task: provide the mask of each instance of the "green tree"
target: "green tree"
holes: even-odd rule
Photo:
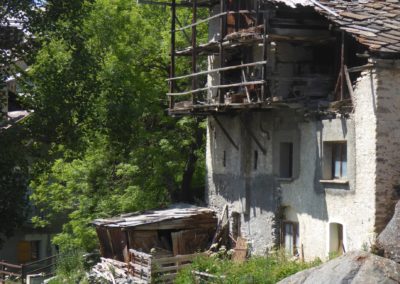
[[[18,126],[15,126],[7,130],[0,131],[0,207],[0,213],[1,219],[0,224],[0,247],[5,238],[10,237],[14,232],[16,228],[20,227],[25,219],[27,210],[27,195],[28,177],[29,177],[26,147],[24,143],[26,138],[26,134],[24,130]]]
[[[164,206],[170,202],[194,199],[190,189],[202,184],[204,172],[200,158],[204,134],[204,127],[200,120],[188,119],[175,119],[165,115],[166,103],[166,88],[165,79],[168,75],[168,70],[169,14],[162,9],[152,6],[139,6],[131,0],[98,0],[94,1],[74,1],[73,12],[66,10],[46,20],[38,37],[41,47],[31,68],[29,75],[31,97],[26,102],[36,111],[30,122],[35,151],[34,178],[31,183],[33,190],[32,201],[41,209],[43,218],[34,218],[38,225],[47,225],[64,213],[69,217],[63,232],[54,239],[62,248],[81,247],[90,250],[97,246],[93,228],[87,225],[95,218],[111,216],[120,213]]]

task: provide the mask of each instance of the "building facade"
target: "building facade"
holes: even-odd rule
[[[221,211],[227,204],[230,220],[230,232],[234,238],[240,235],[248,239],[254,253],[263,254],[279,246],[284,247],[288,253],[308,259],[322,258],[352,250],[369,249],[392,215],[395,203],[400,197],[400,167],[399,163],[400,109],[400,5],[391,1],[288,1],[209,1],[193,0],[170,3],[172,14],[172,58],[169,99],[171,115],[198,115],[207,117],[207,203],[211,208]],[[176,7],[189,7],[193,12],[192,24],[179,28],[175,27]],[[188,75],[175,74],[175,62],[178,56],[191,57],[191,68]],[[180,48],[175,45],[176,32],[191,28],[191,47]],[[202,42],[196,28],[203,23],[208,24],[209,35],[206,42]],[[207,19],[199,20],[197,12],[205,8],[210,12]],[[207,62],[208,70],[200,70],[201,62]]]

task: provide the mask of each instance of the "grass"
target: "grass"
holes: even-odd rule
[[[197,283],[191,271],[195,270],[196,271],[205,272],[217,276],[223,276],[226,278],[216,279],[209,283],[213,283],[252,284],[261,283],[269,284],[276,283],[285,278],[302,270],[310,268],[321,264],[321,261],[318,259],[312,262],[303,262],[291,259],[281,252],[277,252],[267,257],[253,257],[244,263],[236,263],[225,257],[221,258],[217,257],[200,257],[195,260],[191,266],[183,270],[179,273],[175,283],[180,284],[184,284]]]
[[[81,283],[83,284],[88,282],[86,275],[86,271],[85,262],[83,256],[84,252],[77,250],[66,253],[63,253],[57,263],[56,274],[55,278],[49,282],[49,284],[74,283]]]

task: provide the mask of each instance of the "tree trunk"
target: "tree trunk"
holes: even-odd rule
[[[194,127],[194,131],[195,139],[191,145],[189,154],[187,160],[183,175],[179,196],[180,201],[187,202],[194,202],[194,193],[191,185],[196,166],[196,163],[198,159],[196,152],[203,144],[203,130],[200,126],[201,119],[197,119]]]

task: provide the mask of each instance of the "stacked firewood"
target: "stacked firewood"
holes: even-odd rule
[[[91,270],[88,277],[90,283],[111,283],[115,284],[130,283],[138,283],[133,280],[133,276],[128,273],[128,266],[126,263],[114,260],[113,259],[101,258],[101,262],[97,263]]]

